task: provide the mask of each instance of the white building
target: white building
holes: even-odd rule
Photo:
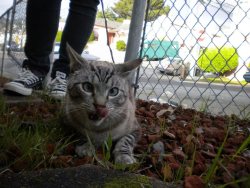
[[[194,70],[199,53],[200,47],[208,47],[215,46],[219,47],[226,46],[231,46],[236,48],[239,55],[239,64],[237,69],[231,77],[235,77],[240,80],[243,80],[243,75],[247,70],[246,66],[244,66],[250,62],[250,55],[248,51],[250,48],[250,5],[249,1],[226,0],[214,0],[210,1],[206,0],[202,3],[197,0],[174,0],[166,2],[170,7],[170,11],[168,15],[159,17],[156,21],[147,24],[147,41],[156,38],[160,39],[177,41],[184,47],[180,49],[180,56],[191,64],[190,76],[194,76]]]

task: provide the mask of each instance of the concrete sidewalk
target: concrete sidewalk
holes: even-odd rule
[[[0,52],[0,68],[3,74],[1,75],[0,76],[2,76],[9,79],[15,79],[20,71],[21,71],[21,69],[20,65],[19,65],[11,59],[12,58],[8,56],[7,53],[5,55],[4,62],[2,62],[2,55],[3,55],[1,51]]]

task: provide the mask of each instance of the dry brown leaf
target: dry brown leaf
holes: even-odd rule
[[[184,188],[201,188],[205,187],[205,185],[202,179],[201,178],[201,177],[193,175],[194,176],[191,176],[185,177],[184,186]]]
[[[174,112],[174,110],[170,105],[167,109],[163,109],[159,111],[156,113],[156,117],[159,118],[165,114],[165,113],[169,112],[169,116],[170,115]]]
[[[186,167],[185,170],[185,176],[191,176],[192,174],[192,168],[190,167]]]
[[[176,138],[175,135],[169,132],[167,131],[169,130],[165,130],[163,133],[164,135],[172,139],[175,139]]]
[[[164,180],[169,181],[171,181],[173,178],[173,174],[170,166],[168,165],[170,164],[165,163],[161,170],[162,174],[163,174]]]

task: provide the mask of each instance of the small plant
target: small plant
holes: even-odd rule
[[[56,42],[60,42],[62,37],[62,31],[58,31],[56,35]]]
[[[88,42],[93,42],[95,39],[94,32],[92,32],[89,38]]]
[[[238,55],[236,49],[231,47],[224,47],[220,48],[209,48],[202,50],[200,56],[198,60],[198,65],[200,68],[201,69],[206,72],[218,73],[221,75],[225,74],[226,72],[234,70],[238,65]]]
[[[1,137],[0,142],[0,158],[1,162],[0,167],[0,173],[10,168],[14,171],[17,172],[24,170],[34,170],[42,168],[48,168],[52,166],[60,167],[56,162],[57,158],[60,154],[68,145],[73,143],[75,141],[71,141],[71,136],[65,136],[57,120],[58,116],[57,112],[49,117],[48,115],[46,121],[43,116],[44,116],[45,110],[42,106],[41,108],[38,104],[35,109],[33,104],[24,105],[18,106],[20,107],[15,106],[7,105],[1,99],[0,106],[1,111],[0,126]],[[17,109],[22,107],[26,109],[30,114],[23,114],[22,111]],[[34,118],[34,114],[37,114],[37,117],[35,117],[35,121],[30,121],[30,118]],[[55,110],[52,107],[51,110]]]
[[[112,143],[112,139],[111,135],[109,135],[107,140],[106,140],[102,146],[103,153],[104,155],[104,159],[105,161],[109,161],[111,157],[111,151]]]
[[[203,101],[200,107],[199,111],[206,113],[207,113],[209,105],[210,104],[208,104],[210,99],[208,97],[207,99],[203,99]]]
[[[250,144],[250,134],[247,138],[247,139],[244,140],[244,141],[238,149],[233,157],[234,158],[239,154],[246,149],[247,149]]]
[[[72,137],[68,136],[70,131],[61,126],[58,120],[61,117],[58,108],[62,105],[46,97],[41,93],[40,97],[44,100],[40,103],[14,104],[5,104],[4,99],[0,97],[0,175],[7,171],[19,172],[25,170],[39,170],[42,168],[63,168],[77,166],[85,164],[92,164],[101,166],[107,169],[111,169],[122,170],[160,179],[160,180],[179,184],[180,181],[191,184],[195,187],[196,183],[209,187],[249,187],[250,180],[247,155],[249,151],[250,138],[248,131],[250,123],[248,119],[241,120],[240,118],[234,115],[230,117],[226,116],[215,116],[190,109],[186,109],[171,107],[167,104],[160,104],[152,101],[148,102],[137,100],[137,109],[136,114],[141,125],[142,129],[142,137],[134,151],[137,163],[129,165],[113,163],[112,150],[115,147],[109,134],[106,140],[100,147],[95,147],[86,133],[91,155],[81,156],[77,156],[75,152],[76,147],[73,143],[77,137],[81,141],[79,137],[72,132]],[[122,183],[124,180],[131,188],[131,183],[126,180],[120,179],[122,181],[108,182],[108,187]],[[208,100],[205,101],[201,110],[207,112]],[[143,180],[143,183],[148,182]]]
[[[125,51],[126,49],[126,43],[122,40],[118,40],[120,41],[117,41],[116,45],[116,49],[119,51]]]
[[[208,186],[209,182],[211,182],[212,180],[212,179],[216,172],[218,168],[218,163],[220,162],[220,158],[225,144],[228,137],[228,135],[229,131],[227,131],[222,144],[221,145],[218,149],[218,151],[215,157],[212,162],[212,163],[207,172],[205,178],[205,182]]]
[[[250,71],[250,61],[247,65],[248,70]]]

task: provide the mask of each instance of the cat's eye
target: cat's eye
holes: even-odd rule
[[[88,82],[86,82],[82,84],[82,87],[84,91],[91,93],[93,92],[94,88],[92,84]]]
[[[109,92],[109,96],[115,96],[119,93],[119,89],[116,87],[114,87],[110,89]]]

